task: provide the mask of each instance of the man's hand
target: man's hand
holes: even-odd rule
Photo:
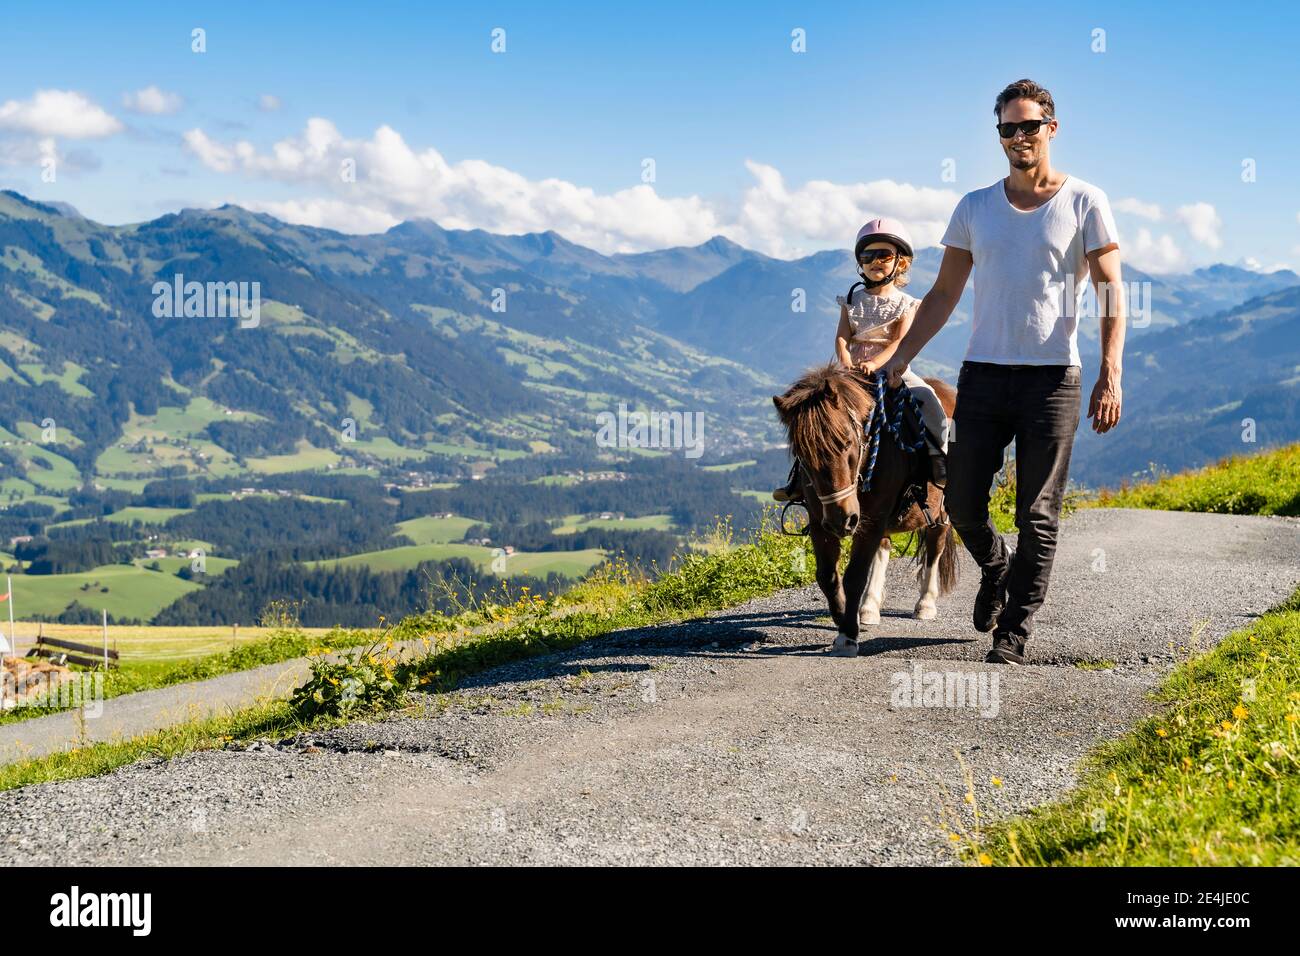
[[[883,372],[887,379],[887,385],[891,388],[898,388],[902,383],[902,378],[909,368],[909,362],[899,356],[897,352],[883,367]]]
[[[1122,407],[1122,393],[1119,373],[1103,369],[1092,392],[1087,413],[1088,418],[1093,419],[1092,429],[1101,435],[1116,426],[1120,420]]]

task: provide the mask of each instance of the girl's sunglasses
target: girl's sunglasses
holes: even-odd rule
[[[1000,123],[996,126],[999,136],[1004,139],[1012,139],[1018,130],[1028,136],[1036,135],[1041,126],[1052,122],[1051,118],[1028,120],[1017,123],[1012,122]]]
[[[858,254],[857,259],[860,264],[870,264],[876,262],[889,262],[896,258],[897,253],[893,250],[881,249],[867,249]]]

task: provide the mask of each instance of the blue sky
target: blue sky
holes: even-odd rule
[[[1170,271],[1221,260],[1300,267],[1300,183],[1297,179],[1300,14],[1283,4],[1229,10],[1221,5],[1045,5],[1014,26],[1008,7],[970,4],[593,4],[375,3],[364,4],[227,3],[208,5],[7,3],[0,34],[0,183],[37,198],[68,201],[93,218],[112,223],[138,221],[183,207],[233,201],[292,219],[353,231],[376,231],[411,215],[509,233],[549,228],[606,252],[696,243],[718,232],[772,254],[790,256],[848,243],[860,220],[878,213],[900,216],[926,245],[935,241],[957,196],[1005,175],[990,107],[1005,82],[1029,75],[1053,89],[1062,126],[1052,154],[1056,166],[1102,187],[1116,204],[1125,253],[1143,267]],[[194,27],[206,30],[207,53],[190,51]],[[56,181],[43,183],[41,160],[56,156]],[[806,53],[790,49],[795,28],[806,30]],[[494,28],[505,29],[505,53],[490,50]],[[1256,182],[1242,182],[1242,160],[1255,160]],[[343,160],[355,162],[355,183],[338,175]],[[654,160],[654,182],[642,181],[645,159]],[[1093,52],[1097,28],[1105,31],[1105,52]],[[132,110],[122,97],[151,90]]]

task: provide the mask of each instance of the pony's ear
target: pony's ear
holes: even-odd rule
[[[786,421],[789,413],[790,399],[785,395],[773,395],[772,400],[778,414],[782,421]]]
[[[840,395],[833,378],[828,377],[822,384],[821,392],[824,397],[825,404],[832,407],[838,407],[840,404]]]

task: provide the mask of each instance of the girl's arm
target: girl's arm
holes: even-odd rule
[[[841,364],[850,369],[853,364],[848,348],[848,343],[853,335],[849,322],[847,307],[841,303],[841,312],[836,334],[836,352]]]
[[[900,320],[891,340],[870,360],[866,363],[868,374],[885,366],[892,357],[910,328],[916,312],[916,307],[912,307]]]

